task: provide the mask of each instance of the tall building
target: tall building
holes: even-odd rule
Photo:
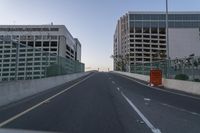
[[[73,68],[73,62],[64,64],[65,60],[74,61],[80,64],[81,60],[81,45],[78,39],[74,39],[73,37],[64,25],[0,25],[0,80],[6,81],[13,80],[35,79],[40,78],[46,76],[46,71],[47,67],[58,62],[59,64],[63,63],[62,66],[67,68],[68,73],[73,72],[75,68]],[[83,71],[82,69],[78,71]]]
[[[123,16],[118,20],[114,36],[114,44],[113,51],[115,57],[120,55],[126,59],[128,63],[126,65],[126,71],[132,71],[130,65],[140,63],[146,63],[166,59],[167,52],[166,35],[166,16],[165,12],[129,12]],[[172,58],[180,58],[188,56],[192,54],[199,56],[200,54],[200,12],[170,12],[168,16],[169,34],[169,56],[172,60]],[[117,59],[114,58],[114,70],[117,70]]]

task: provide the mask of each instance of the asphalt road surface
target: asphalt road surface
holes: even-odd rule
[[[0,128],[35,130],[40,131],[60,132],[75,133],[200,133],[200,97],[191,96],[191,95],[174,92],[169,90],[165,91],[161,89],[154,89],[137,82],[132,79],[113,73],[97,72],[90,75],[65,84],[36,95],[27,98],[12,104],[0,108]]]

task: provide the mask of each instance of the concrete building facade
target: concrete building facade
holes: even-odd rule
[[[76,44],[75,51],[75,60],[77,60],[81,62],[81,45],[80,41],[76,38],[75,39]]]
[[[0,28],[0,80],[6,81],[13,80],[35,79],[44,77],[46,75],[45,71],[46,67],[59,61],[60,62],[62,61],[61,58],[64,60],[67,59],[73,61],[81,62],[81,45],[79,41],[79,47],[77,52],[77,39],[74,39],[73,37],[64,25],[1,25]],[[72,70],[73,68],[68,67]],[[17,60],[17,65],[16,63]]]
[[[143,63],[154,62],[152,61],[162,60],[166,59],[167,53],[167,49],[166,38],[167,40],[166,31],[166,16],[165,12],[129,12],[123,16],[118,20],[114,36],[114,43],[113,50],[114,56],[118,55],[122,55],[122,56],[127,58],[128,62],[126,65],[126,71],[131,71],[130,68],[131,64]],[[168,23],[169,27],[169,56],[171,59],[176,58],[181,58],[191,55],[189,54],[194,54],[199,57],[200,53],[200,12],[170,12],[168,17],[169,19]],[[117,68],[116,59],[114,59],[114,70],[118,69]]]

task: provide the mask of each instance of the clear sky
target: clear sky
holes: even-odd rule
[[[108,68],[112,69],[112,59],[109,57],[112,55],[113,41],[113,36],[115,29],[116,24],[119,17],[123,15],[129,11],[161,11],[165,10],[165,0],[0,0],[0,24],[49,24],[52,22],[55,24],[64,24],[72,34],[73,36],[78,38],[82,44],[82,60],[86,65],[86,69],[95,69],[100,68],[100,70],[107,70]],[[169,0],[169,11],[200,11],[200,0]]]

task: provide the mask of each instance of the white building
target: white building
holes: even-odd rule
[[[77,39],[74,39],[73,37],[64,25],[0,25],[0,80],[12,80],[19,79],[17,80],[32,79],[41,78],[46,76],[46,71],[47,67],[53,64],[58,63],[62,63],[63,60],[67,59],[71,61],[75,61],[80,62],[81,60],[81,45],[79,41],[79,47],[77,52]],[[75,68],[68,66],[70,73]],[[66,67],[70,64],[62,64],[62,65]]]
[[[128,63],[126,71],[131,71],[129,67],[133,64],[142,63],[146,63],[165,59],[167,54],[166,35],[166,16],[165,12],[129,12],[121,17],[118,21],[115,32],[114,37],[114,55],[120,55],[124,56],[128,55]],[[169,56],[171,59],[176,58],[182,58],[194,54],[197,56],[200,56],[200,12],[170,12],[168,17],[169,19]],[[117,65],[114,59],[114,69],[117,70]]]

